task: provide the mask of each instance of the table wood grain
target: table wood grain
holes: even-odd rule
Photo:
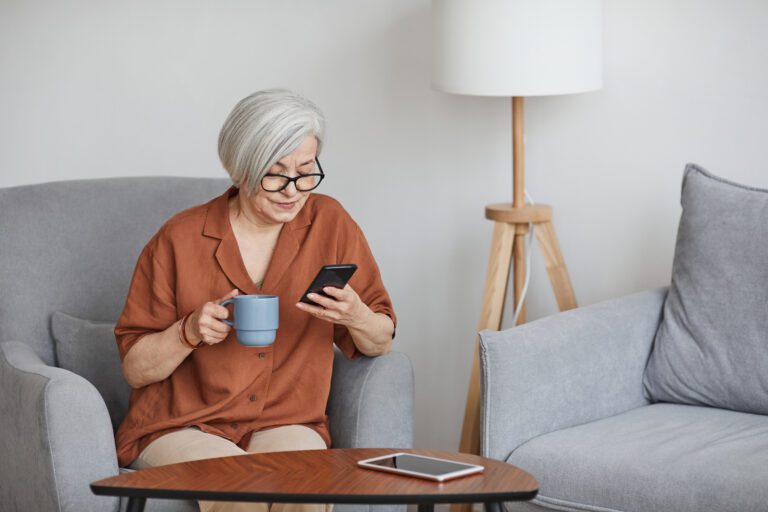
[[[473,455],[431,450],[372,449],[340,449],[263,453],[201,460],[145,469],[93,482],[90,487],[95,494],[141,498],[151,498],[298,503],[413,504],[496,502],[533,499],[538,491],[538,481],[521,469],[502,462]],[[442,458],[485,466],[484,472],[443,482],[438,482],[357,467],[357,461],[397,452],[404,452]]]

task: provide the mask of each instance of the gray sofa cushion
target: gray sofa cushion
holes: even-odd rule
[[[114,323],[94,322],[74,317],[61,312],[55,312],[52,316],[52,333],[54,340],[56,356],[60,367],[68,370],[87,379],[101,394],[108,408],[113,427],[116,430],[126,413],[130,394],[130,387],[123,377],[120,361],[114,335]]]
[[[768,323],[768,191],[735,184],[714,176],[690,163],[685,170],[682,194],[682,212],[675,254],[671,287],[663,310],[663,320],[657,333],[644,377],[645,388],[651,400],[677,403],[705,405],[768,415]]]
[[[509,457],[508,462],[523,468],[537,478],[541,485],[540,492],[534,503],[561,510],[623,511],[656,510],[695,512],[734,510],[742,512],[766,510],[768,499],[767,471],[768,465],[768,417],[705,407],[671,404],[655,404],[642,407],[602,420],[550,433],[533,439],[520,447]]]

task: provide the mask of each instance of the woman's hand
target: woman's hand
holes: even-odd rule
[[[201,341],[209,345],[214,345],[224,340],[232,328],[221,320],[229,317],[229,312],[221,303],[240,294],[239,290],[234,289],[223,297],[206,303],[192,313],[187,320],[185,328],[187,337],[193,344]]]
[[[361,326],[366,323],[372,311],[363,302],[351,286],[347,284],[343,289],[327,286],[322,290],[333,298],[329,298],[311,292],[307,297],[320,306],[314,306],[300,302],[296,304],[298,308],[309,313],[317,318],[330,322],[351,327]]]
[[[300,302],[296,304],[298,308],[309,313],[317,318],[347,327],[355,345],[362,354],[373,357],[387,353],[391,345],[394,332],[394,323],[390,317],[382,313],[375,313],[363,302],[355,291],[347,284],[344,289],[326,287],[322,290],[333,298],[329,298],[316,294],[309,294],[308,298],[320,306],[314,306]]]

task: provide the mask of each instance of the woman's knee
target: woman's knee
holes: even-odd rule
[[[189,428],[169,433],[155,440],[146,447],[132,465],[134,469],[139,469],[196,460],[245,454],[246,452],[230,441],[214,434],[205,433],[195,428]]]
[[[322,437],[314,430],[308,427],[301,425],[287,425],[253,433],[247,451],[251,453],[262,453],[280,451],[315,450],[326,449],[327,447]]]

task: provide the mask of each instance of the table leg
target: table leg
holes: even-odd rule
[[[502,502],[488,502],[486,503],[485,504],[485,511],[488,512],[506,512],[504,506]]]
[[[129,497],[127,505],[126,512],[143,512],[146,502],[146,498],[142,497]]]
[[[434,504],[429,503],[431,504],[418,504],[418,512],[434,512]]]

